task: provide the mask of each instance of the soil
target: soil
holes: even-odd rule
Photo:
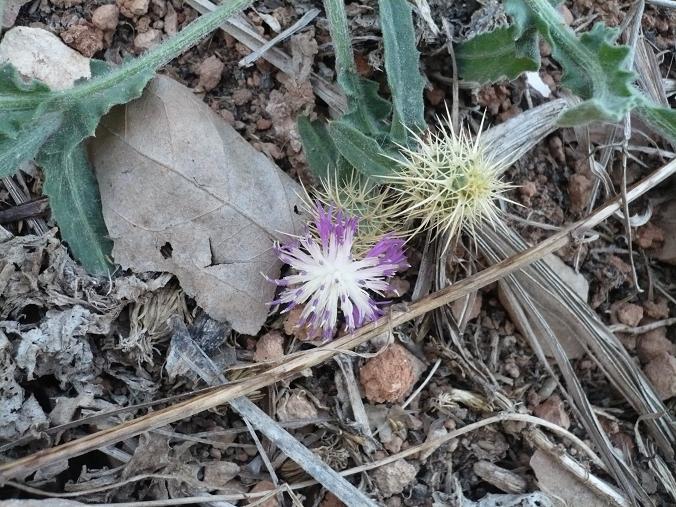
[[[497,284],[481,290],[461,338],[462,351],[446,336],[440,336],[430,319],[403,326],[394,333],[398,342],[373,359],[376,342],[358,348],[353,382],[362,380],[365,410],[376,434],[369,454],[354,419],[339,365],[331,361],[249,397],[278,421],[313,420],[302,428],[287,423],[292,434],[338,471],[386,457],[479,420],[502,408],[496,400],[497,389],[520,411],[544,418],[586,440],[586,430],[499,301]],[[170,343],[168,329],[158,329],[153,343],[121,343],[145,308],[168,304],[210,349],[217,365],[253,364],[311,348],[312,338],[293,329],[293,315],[272,315],[258,337],[225,332],[213,343],[207,343],[209,320],[173,281],[153,288],[154,274],[125,277],[110,296],[108,283],[91,280],[71,262],[57,237],[25,247],[40,256],[17,264],[18,269],[28,271],[50,297],[1,310],[0,359],[18,345],[17,332],[40,328],[51,311],[68,309],[77,296],[85,307],[109,316],[106,330],[78,336],[92,347],[91,363],[74,384],[47,366],[37,367],[34,378],[16,373],[17,386],[35,400],[37,417],[23,430],[0,436],[0,457],[11,460],[175,403],[178,396],[206,386],[188,374],[167,375],[165,368]],[[107,452],[95,451],[28,478],[27,484],[52,493],[111,485],[147,473],[143,478],[77,498],[87,502],[122,502],[184,497],[207,492],[225,494],[268,490],[276,480],[292,484],[308,479],[303,470],[260,437],[278,477],[271,477],[243,420],[225,405],[120,444]],[[313,183],[294,125],[297,114],[328,117],[329,111],[306,81],[296,82],[260,58],[249,68],[237,65],[251,50],[218,30],[161,71],[188,86],[257,149],[272,159],[288,174],[308,185]],[[609,220],[596,229],[597,235],[563,249],[557,254],[590,283],[589,306],[609,325],[642,326],[674,317],[676,272],[671,265],[654,259],[653,253],[673,231],[664,231],[650,218],[628,236],[622,220]],[[464,496],[475,502],[488,494],[510,493],[476,469],[475,464],[487,461],[520,476],[527,492],[539,489],[529,462],[534,450],[523,424],[511,421],[470,432],[425,456],[418,454],[362,475],[363,487],[387,506],[446,505],[454,475]],[[124,1],[115,25],[113,12],[94,14],[107,0],[77,1],[33,0],[23,5],[15,24],[49,29],[82,54],[116,63],[136,55],[194,20],[198,14],[181,0]],[[505,177],[519,187],[510,194],[511,225],[531,245],[587,214],[595,177],[571,129],[560,129],[510,168]],[[602,367],[584,355],[572,362],[576,373],[615,446],[632,457],[656,505],[668,505],[668,494],[650,477],[648,460],[638,453],[633,410],[605,378]],[[310,60],[313,70],[329,80],[335,78],[328,29],[320,1],[261,0],[245,13],[261,35],[270,38],[316,6],[322,13],[302,34],[280,45],[289,53]],[[461,114],[467,123],[479,122],[485,110],[488,124],[498,124],[544,101],[520,79],[460,92]],[[658,389],[672,415],[676,405],[674,385],[663,378],[675,369],[673,328],[663,326],[662,331],[633,334],[617,332],[623,344]],[[450,56],[421,20],[418,24],[423,70],[428,80],[425,96],[427,120],[433,124],[452,97]],[[361,0],[347,5],[360,73],[384,83],[376,0]],[[497,2],[429,2],[434,21],[449,19],[458,38],[505,24]],[[642,23],[645,37],[659,53],[662,76],[675,79],[676,12],[647,5]],[[617,1],[574,0],[566,3],[575,28],[599,19],[612,26],[620,26],[629,7]],[[655,149],[627,160],[628,185],[667,162]],[[45,428],[113,409],[126,409],[118,415],[47,436]],[[343,505],[318,485],[294,492],[302,505]],[[423,245],[411,244],[411,268],[401,279],[405,293],[394,302],[408,301],[416,281]],[[560,95],[561,70],[544,44],[541,77]],[[480,269],[489,263],[459,249],[447,278],[461,279],[469,262]],[[562,452],[568,452],[604,480],[613,480],[566,440],[552,436]],[[630,206],[631,214],[640,214],[667,199],[671,188],[664,188]],[[486,385],[469,369],[464,353],[490,372],[496,384]],[[24,177],[29,195],[38,198],[42,183],[39,171]],[[4,224],[16,236],[31,234],[33,225],[26,220]],[[608,173],[618,189],[623,169],[619,155],[611,160]],[[36,495],[7,486],[0,488],[0,498],[31,498]],[[437,363],[437,371],[405,409],[401,405]],[[0,184],[0,211],[15,206],[5,187]],[[81,280],[78,290],[67,289],[59,277],[76,274]],[[381,372],[404,371],[397,386],[391,378],[368,380]],[[460,402],[448,393],[472,392],[478,403]],[[229,369],[228,380],[244,378],[257,370]],[[135,304],[121,296],[123,288],[133,287],[139,299]],[[280,505],[282,495],[267,500],[262,505]],[[64,264],[56,270],[49,264],[57,259]],[[156,406],[142,404],[169,398]],[[96,308],[98,302],[116,307]]]

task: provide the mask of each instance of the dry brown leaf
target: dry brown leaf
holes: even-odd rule
[[[549,325],[551,327],[569,359],[575,359],[583,356],[586,351],[577,339],[584,330],[584,325],[574,318],[570,318],[570,314],[566,308],[561,308],[560,301],[545,291],[527,275],[518,277],[521,284],[534,296],[532,300],[541,314],[546,317]],[[587,301],[589,287],[587,281],[582,275],[578,274],[558,257],[552,254],[543,259],[565,284],[573,290],[583,301]],[[508,299],[502,294],[502,281],[499,285],[499,294],[500,300],[515,326],[524,334],[521,321],[517,316]],[[548,344],[543,341],[542,346],[546,354],[551,357],[552,353]],[[538,330],[537,319],[531,317],[529,324]]]
[[[565,507],[576,505],[591,507],[607,507],[609,503],[572,474],[562,467],[545,452],[537,449],[531,458],[530,465],[536,475],[539,488],[548,495],[556,507]]]
[[[153,80],[140,99],[117,109],[104,119],[91,148],[91,156],[98,178],[106,224],[114,243],[113,257],[121,266],[142,272],[159,271],[174,273],[187,293],[215,319],[229,321],[235,330],[247,334],[257,334],[268,313],[267,302],[273,299],[274,285],[266,281],[261,273],[274,278],[279,274],[280,264],[271,248],[273,241],[289,239],[283,233],[297,233],[300,204],[297,185],[262,154],[256,151],[227,124],[193,94],[191,90],[166,77],[159,76]]]

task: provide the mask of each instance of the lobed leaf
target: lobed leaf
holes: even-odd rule
[[[549,0],[505,0],[505,9],[514,21],[515,37],[519,40],[523,37],[530,37],[533,29],[537,30],[552,47],[552,55],[560,63],[564,70],[562,84],[586,101],[563,113],[561,120],[562,125],[576,125],[597,121],[617,122],[641,102],[641,98],[632,84],[634,75],[629,68],[629,47],[613,45],[618,33],[598,22],[590,31],[578,38],[572,29],[568,27]]]
[[[650,103],[647,101],[637,109],[640,116],[657,129],[657,131],[669,139],[672,143],[676,143],[676,110],[660,106]]]
[[[481,84],[498,81],[505,79],[514,79],[524,72],[538,70],[540,66],[540,56],[536,31],[531,31],[528,36],[524,35],[517,40],[514,26],[500,28],[478,35],[458,45],[455,49],[455,53],[460,75],[466,80],[475,81]]]

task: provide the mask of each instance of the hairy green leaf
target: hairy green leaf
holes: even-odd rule
[[[336,62],[337,80],[346,95],[348,103],[348,112],[343,116],[344,120],[363,132],[373,135],[380,136],[387,132],[387,126],[385,122],[391,111],[390,103],[378,95],[378,83],[365,79],[358,75],[353,53],[345,9],[344,0],[324,0],[325,7],[331,35],[335,50]]]
[[[333,176],[333,172],[337,170],[337,162],[340,155],[339,154],[325,124],[319,121],[310,122],[307,117],[299,117],[297,123],[298,131],[301,138],[305,155],[311,170],[318,178],[325,179],[330,176]]]
[[[505,79],[514,79],[524,72],[538,70],[540,66],[540,56],[536,31],[531,30],[529,34],[523,34],[518,40],[515,35],[516,31],[514,26],[500,28],[478,35],[458,45],[455,49],[455,53],[460,75],[466,80],[475,81],[481,84],[498,81]]]
[[[44,192],[49,198],[51,210],[59,226],[62,236],[68,244],[74,255],[90,273],[105,275],[111,269],[110,258],[112,243],[108,237],[102,214],[100,198],[96,179],[89,165],[84,147],[81,143],[70,150],[42,156],[37,161],[44,167],[50,168],[45,174]]]
[[[383,35],[385,69],[392,96],[394,115],[392,123],[392,134],[394,138],[403,142],[406,138],[406,128],[413,130],[421,130],[425,128],[423,93],[424,81],[419,70],[419,53],[416,47],[415,32],[413,24],[412,9],[407,0],[379,0],[381,30]]]
[[[97,273],[104,273],[108,270],[106,230],[100,214],[98,191],[94,177],[87,166],[82,144],[85,139],[93,135],[101,117],[115,105],[126,103],[140,96],[144,88],[157,69],[199,41],[237,11],[249,4],[253,0],[231,0],[222,6],[195,21],[175,36],[144,55],[115,68],[109,68],[104,62],[92,61],[92,78],[78,83],[71,89],[51,92],[45,85],[35,81],[25,82],[9,64],[0,68],[0,149],[4,150],[0,158],[0,174],[7,175],[15,171],[23,161],[36,157],[46,174],[45,192],[50,196],[50,205],[64,238],[72,248],[74,255],[87,269]]]
[[[4,137],[0,137],[0,177],[6,177],[15,173],[17,169],[23,161],[33,159],[47,139],[61,126],[63,117],[58,113],[50,113],[41,117],[36,121],[26,124],[25,131],[17,131],[16,138]]]
[[[579,37],[567,26],[549,0],[505,0],[505,10],[514,19],[515,38],[529,37],[534,27],[545,38],[552,48],[552,55],[560,63],[564,70],[562,84],[582,98],[587,100],[563,113],[561,120],[562,125],[582,124],[597,121],[618,122],[632,109],[641,103],[641,98],[632,85],[633,75],[629,68],[629,47],[613,45],[617,35],[617,30],[608,28],[601,23],[596,24],[593,29]]]
[[[646,100],[646,102],[638,108],[639,115],[644,119],[660,133],[670,140],[672,143],[676,144],[676,110],[660,106],[650,103]]]
[[[386,156],[383,149],[376,140],[364,134],[341,119],[330,123],[328,128],[335,145],[342,156],[358,171],[367,176],[383,176],[391,174],[396,169],[396,162]]]

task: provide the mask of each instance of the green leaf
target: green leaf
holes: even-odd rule
[[[0,161],[0,175],[11,174],[23,161],[36,156],[43,167],[46,179],[45,192],[51,191],[51,206],[64,239],[70,244],[74,255],[86,268],[98,273],[106,272],[108,267],[105,257],[105,230],[99,210],[95,213],[91,206],[100,205],[94,176],[83,169],[82,144],[85,139],[93,135],[101,117],[115,105],[123,104],[140,96],[145,86],[159,68],[199,41],[237,11],[250,4],[252,0],[230,0],[228,3],[199,18],[172,38],[140,57],[115,68],[110,68],[103,62],[91,60],[92,78],[78,83],[71,90],[51,91],[43,84],[36,81],[25,82],[10,65],[0,66],[0,147],[3,151]],[[63,201],[72,198],[77,202]],[[86,178],[81,182],[74,178]],[[64,174],[53,173],[62,170]]]
[[[394,111],[392,126],[392,132],[394,137],[402,141],[406,139],[406,131],[402,126],[412,130],[423,130],[426,126],[424,116],[424,104],[423,97],[424,81],[419,69],[419,53],[417,49],[411,7],[407,0],[379,0],[381,30],[383,35],[385,69],[392,96]]]
[[[646,99],[646,103],[639,107],[638,110],[639,115],[644,119],[660,133],[671,141],[671,143],[676,144],[676,110],[669,108],[660,106],[650,103]]]
[[[345,9],[344,0],[324,0],[324,4],[330,31],[335,50],[336,60],[337,81],[345,93],[348,104],[348,112],[342,117],[356,128],[371,135],[380,136],[387,132],[387,126],[385,122],[391,111],[390,103],[378,95],[378,83],[367,80],[358,75],[353,53]]]
[[[390,174],[396,169],[397,163],[387,156],[382,148],[377,141],[372,138],[367,136],[341,119],[330,123],[328,127],[329,133],[341,155],[358,171],[367,176],[385,176]]]
[[[108,237],[102,214],[100,198],[96,179],[89,165],[83,145],[77,145],[72,150],[43,156],[38,161],[42,166],[50,169],[45,174],[44,193],[49,197],[50,207],[59,227],[62,236],[68,244],[73,254],[90,273],[105,275],[111,270],[110,255],[112,243]]]
[[[61,126],[63,117],[58,113],[49,113],[39,118],[39,120],[26,124],[26,131],[17,131],[16,138],[4,137],[0,137],[0,178],[9,176],[15,173],[23,162],[34,158],[44,143]]]
[[[532,29],[528,35],[523,34],[517,41],[516,30],[513,26],[498,29],[478,35],[456,46],[455,53],[460,75],[466,80],[475,81],[481,84],[498,81],[505,79],[514,79],[524,72],[538,70],[540,66],[540,56],[536,31]]]
[[[595,121],[618,122],[632,109],[641,103],[642,99],[632,84],[635,75],[629,69],[629,47],[613,45],[618,31],[606,27],[601,23],[596,24],[593,29],[579,37],[565,23],[550,1],[546,0],[505,0],[505,11],[514,19],[515,35],[518,41],[521,37],[529,37],[534,27],[545,38],[552,48],[552,56],[560,63],[564,70],[562,84],[586,101],[565,112],[560,119],[563,125],[583,124]]]
[[[333,177],[333,172],[337,170],[337,162],[340,155],[337,150],[333,141],[330,136],[325,124],[319,121],[310,122],[307,117],[299,117],[297,123],[298,130],[303,146],[304,152],[310,168],[317,178],[325,179],[328,177]]]

